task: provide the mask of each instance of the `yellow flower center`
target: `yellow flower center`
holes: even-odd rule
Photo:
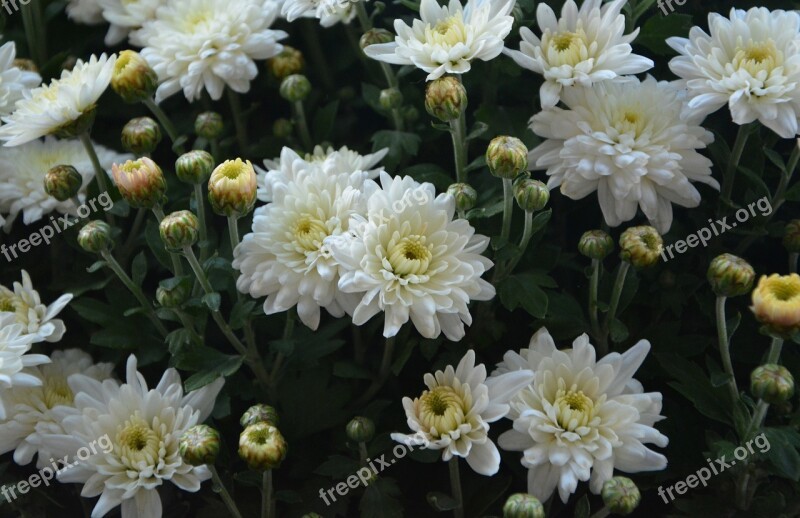
[[[765,287],[772,296],[777,300],[783,302],[793,301],[793,299],[798,299],[797,302],[800,303],[800,276],[785,276],[768,280]]]
[[[587,426],[593,417],[595,408],[594,401],[574,386],[566,390],[561,382],[562,387],[558,390],[554,404],[557,410],[557,419],[560,426],[566,430],[573,431],[578,427]]]
[[[293,227],[293,233],[298,247],[304,252],[310,252],[317,251],[321,248],[323,241],[328,235],[328,231],[324,223],[318,219],[308,215],[304,215],[297,220]]]
[[[426,244],[426,236],[412,235],[402,239],[393,247],[389,251],[388,259],[393,268],[394,273],[399,276],[414,275],[422,275],[427,271],[432,257],[432,253],[430,249],[430,245]]]
[[[267,443],[270,439],[272,434],[271,431],[271,427],[267,426],[260,426],[258,427],[254,427],[248,434],[248,440],[252,443],[258,445],[263,445]]]
[[[50,376],[45,378],[44,387],[44,401],[48,408],[53,408],[59,405],[71,405],[74,400],[74,395],[67,383],[67,379],[62,376]]]
[[[542,38],[542,47],[544,55],[548,63],[552,66],[560,66],[565,65],[574,66],[581,62],[590,58],[596,45],[589,42],[585,33],[580,24],[575,32],[566,31],[555,33],[546,30]]]
[[[763,42],[751,42],[745,47],[739,47],[733,59],[733,65],[735,69],[747,71],[751,76],[755,77],[764,72],[768,74],[775,68],[783,64],[783,53],[778,50],[773,40],[768,40]]]
[[[435,430],[434,436],[442,435],[455,430],[464,422],[465,416],[469,409],[463,395],[450,386],[439,386],[424,392],[418,401],[418,419],[421,425],[432,432]]]
[[[159,436],[137,412],[123,425],[118,426],[116,438],[118,454],[127,467],[137,469],[139,464],[143,462],[148,466],[156,465],[161,456],[159,451],[165,447]]]
[[[16,311],[16,305],[13,296],[3,295],[5,296],[0,296],[0,311],[5,312],[12,312]]]
[[[463,15],[459,13],[439,21],[435,26],[429,27],[426,31],[425,38],[428,43],[448,47],[452,47],[459,43],[465,43],[467,39],[467,30],[463,20]]]

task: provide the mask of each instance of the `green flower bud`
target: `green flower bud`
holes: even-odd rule
[[[638,269],[642,269],[655,265],[658,261],[663,248],[663,240],[659,233],[652,226],[639,226],[626,229],[622,234],[620,238],[619,245],[621,249],[620,258],[624,261],[628,262]]]
[[[471,210],[475,205],[478,197],[476,190],[468,184],[464,183],[454,183],[449,186],[446,193],[451,195],[455,198],[456,208],[459,211],[466,211]]]
[[[359,46],[363,49],[370,45],[377,44],[388,43],[394,41],[395,36],[390,31],[383,29],[370,29],[362,35],[359,41]]]
[[[298,74],[292,74],[283,79],[280,86],[280,95],[289,102],[297,102],[305,100],[311,92],[311,85],[306,76]]]
[[[199,114],[195,120],[195,133],[199,136],[207,140],[213,140],[217,138],[222,134],[224,127],[223,119],[221,115],[216,112],[209,111]]]
[[[167,215],[161,222],[159,226],[160,235],[167,249],[174,251],[182,250],[185,247],[191,247],[196,243],[199,235],[199,222],[197,217],[191,212],[187,210],[182,210]]]
[[[293,74],[300,74],[305,67],[304,57],[300,51],[290,46],[284,46],[283,50],[276,56],[267,61],[268,68],[272,75],[278,79],[281,80]]]
[[[406,121],[411,123],[416,122],[419,118],[419,111],[416,107],[412,106],[406,106],[402,108],[402,116]]]
[[[466,109],[468,102],[467,93],[465,88],[461,82],[455,77],[451,76],[444,76],[433,81],[429,82],[426,89],[425,102],[425,108],[430,115],[444,122],[449,122],[458,119]]]
[[[186,277],[176,282],[175,278],[163,283],[156,289],[156,301],[162,306],[168,308],[175,308],[179,307],[188,300],[191,294],[191,284]]]
[[[103,251],[111,249],[113,246],[112,231],[110,226],[106,223],[99,220],[95,220],[87,223],[80,231],[78,235],[78,242],[82,249],[91,253],[99,253]]]
[[[524,179],[515,183],[514,188],[514,194],[516,201],[520,208],[527,212],[535,212],[543,209],[548,203],[550,196],[549,190],[543,182],[536,180]]]
[[[715,257],[710,264],[707,274],[707,278],[717,296],[732,297],[746,294],[751,291],[755,278],[755,272],[752,266],[744,260],[728,253]]]
[[[581,254],[591,259],[602,260],[614,250],[614,243],[612,237],[602,230],[591,230],[584,233],[579,240],[578,249]]]
[[[791,399],[794,394],[794,380],[792,374],[784,366],[776,364],[767,364],[757,367],[751,374],[751,392],[754,396],[763,400],[768,403],[773,404],[782,403]]]
[[[379,97],[379,103],[382,108],[386,110],[390,110],[400,108],[403,102],[403,96],[399,89],[395,88],[389,88],[381,91]]]
[[[143,57],[133,50],[125,50],[120,53],[115,63],[111,80],[111,88],[127,103],[135,103],[151,98],[158,87],[158,76]]]
[[[520,139],[508,136],[498,136],[491,141],[487,149],[486,156],[486,161],[491,173],[497,177],[505,179],[513,179],[521,173],[527,170],[528,163],[527,161],[528,149]]]
[[[125,164],[112,164],[112,173],[115,183],[123,198],[133,207],[151,209],[163,201],[167,187],[166,181],[160,168],[154,161],[147,157],[143,157],[136,160],[128,160]]]
[[[229,160],[219,165],[213,172],[209,180],[208,187],[209,192],[208,198],[214,212],[219,215],[240,217],[249,213],[254,207],[257,194],[257,179],[255,171],[252,165],[249,161],[244,162],[238,158],[234,160]]]
[[[209,426],[205,425],[195,425],[185,431],[179,440],[179,452],[184,462],[193,466],[199,466],[203,465],[214,464],[220,448],[220,437],[218,432]]]
[[[523,493],[517,493],[511,495],[506,501],[503,507],[503,518],[545,518],[544,508],[539,500],[531,495]]]
[[[201,150],[194,150],[180,156],[176,161],[175,168],[177,177],[183,182],[190,184],[200,184],[204,183],[210,178],[215,166],[215,162],[213,156],[208,152]]]
[[[121,136],[121,141],[123,148],[137,155],[148,155],[154,151],[162,139],[162,135],[160,127],[154,120],[148,117],[141,117],[130,120],[124,127]]]
[[[360,416],[357,416],[348,423],[346,427],[346,433],[348,438],[352,441],[360,443],[361,442],[369,442],[374,437],[375,431],[375,426],[372,420],[368,418]]]
[[[82,185],[83,178],[73,166],[69,165],[58,165],[51,168],[45,175],[44,184],[45,192],[57,200],[61,202],[67,201],[77,195]]]
[[[604,503],[609,509],[613,513],[624,516],[633,512],[638,506],[641,500],[641,496],[638,488],[632,480],[626,477],[618,476],[606,481],[603,486],[601,494]]]
[[[277,428],[265,422],[248,425],[240,435],[238,454],[247,463],[250,469],[262,471],[278,468],[286,455],[288,446],[285,440]]]
[[[785,227],[783,239],[783,244],[789,253],[800,253],[800,220],[796,219],[790,221]]]
[[[279,423],[279,418],[276,410],[274,407],[264,404],[256,404],[247,409],[240,419],[241,426],[246,428],[247,426],[261,422],[264,422],[273,426],[277,427]]]
[[[293,132],[293,123],[289,119],[283,118],[279,118],[274,122],[273,127],[273,135],[278,138],[285,139],[291,136]]]

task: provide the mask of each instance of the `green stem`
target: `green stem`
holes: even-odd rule
[[[285,341],[289,340],[293,335],[296,317],[296,312],[294,308],[287,310],[282,340]],[[285,359],[285,355],[281,352],[279,352],[274,361],[270,376],[271,387],[274,389],[277,383],[280,370]]]
[[[592,271],[590,284],[589,307],[590,318],[593,336],[597,341],[601,334],[598,316],[598,296],[601,260],[596,259],[592,259]]]
[[[504,271],[504,275],[510,275],[523,257],[533,234],[533,211],[525,211],[525,216],[523,234],[519,244],[519,250],[518,252],[509,265]]]
[[[459,457],[454,455],[449,462],[449,469],[452,495],[457,504],[453,510],[455,518],[463,518],[464,516],[463,498],[459,470]]]
[[[730,157],[723,176],[723,189],[721,197],[722,202],[729,207],[733,206],[731,198],[733,190],[735,175],[745,147],[750,135],[754,129],[756,123],[749,124],[740,126],[734,144]]]
[[[135,297],[145,311],[145,315],[149,318],[159,332],[165,338],[169,332],[156,315],[152,305],[143,293],[140,287],[136,285],[108,250],[105,250],[100,253],[109,267],[113,271],[126,287]]]
[[[297,126],[299,135],[306,151],[311,151],[313,148],[313,142],[309,130],[306,119],[304,108],[302,101],[297,101],[292,104],[292,109],[295,121],[295,125]]]
[[[185,329],[189,332],[191,339],[198,345],[203,345],[203,339],[197,332],[194,327],[193,321],[186,313],[179,309],[176,308],[172,311],[177,315]]]
[[[598,345],[598,351],[602,357],[608,352],[608,337],[611,324],[615,319],[626,277],[631,264],[624,260],[620,265],[613,289],[609,306],[609,310],[605,319],[600,343]]]
[[[393,353],[396,341],[396,335],[386,339],[378,377],[373,382],[357,401],[351,407],[354,411],[370,401],[372,397],[378,393],[388,379],[392,365]]]
[[[372,23],[370,18],[367,12],[365,7],[364,2],[356,2],[355,7],[357,16],[359,20],[362,30],[365,32],[369,31],[372,27]]]
[[[726,300],[726,296],[718,296],[716,300],[716,319],[718,335],[718,343],[723,366],[725,372],[729,378],[727,385],[731,398],[732,403],[735,405],[739,398],[739,393],[734,374],[730,353],[730,344],[727,329],[727,325],[725,308]]]
[[[268,469],[264,471],[262,479],[262,503],[261,518],[272,518],[272,492],[273,488],[272,479],[272,469]]]
[[[101,193],[106,192],[110,196],[112,195],[108,181],[107,174],[100,162],[93,143],[87,131],[79,135],[79,138],[83,145],[92,163],[95,173],[95,177],[97,181],[98,187]],[[113,226],[115,224],[114,217],[110,212],[105,211],[106,219],[109,224]]]
[[[248,146],[248,140],[247,125],[242,108],[240,99],[238,94],[229,88],[227,90],[227,94],[234,120],[236,135],[240,153],[246,154]]]
[[[237,507],[234,500],[232,498],[221,479],[218,472],[213,464],[209,464],[208,467],[212,475],[212,482],[219,491],[220,496],[234,518],[243,518]]]
[[[240,242],[238,227],[238,218],[235,216],[229,216],[227,219],[230,243],[233,251],[237,247]]]
[[[359,450],[360,460],[361,465],[364,466],[367,464],[367,459],[369,458],[366,443],[362,441],[358,443]]]
[[[157,105],[153,99],[148,98],[142,101],[143,103],[157,119],[169,137],[173,145],[173,149],[179,154],[184,154],[185,150],[183,145],[177,145],[179,137],[178,133],[173,123],[164,111]]]
[[[123,264],[127,264],[127,259],[133,249],[136,240],[139,236],[139,232],[147,214],[147,209],[138,209],[128,237],[121,250],[120,254],[120,259]]]
[[[512,180],[503,178],[503,183],[504,205],[501,238],[502,241],[506,241],[509,239],[513,213],[513,205],[514,201]]]
[[[467,174],[465,170],[467,163],[468,151],[466,139],[466,115],[462,112],[457,119],[450,121],[451,134],[454,148],[455,169],[457,182],[462,183],[467,183]]]
[[[789,272],[792,273],[797,273],[798,271],[798,258],[800,257],[800,253],[794,252],[789,254]]]
[[[201,184],[194,184],[194,192],[196,208],[200,229],[200,260],[202,264],[208,257],[208,253],[210,250],[206,213],[203,188]]]
[[[170,258],[172,262],[172,268],[174,275],[181,278],[184,274],[183,266],[179,254],[167,250],[165,245],[165,250],[169,251]],[[158,223],[160,226],[161,221],[166,217],[162,207],[159,205],[155,205],[152,210],[156,217]]]
[[[336,86],[332,75],[328,65],[329,60],[325,56],[319,41],[319,25],[318,20],[303,19],[299,20],[301,26],[300,33],[302,34],[306,44],[310,60],[310,65],[308,68],[318,73],[323,85],[326,90],[331,90]]]
[[[47,60],[47,53],[46,32],[42,13],[40,0],[31,0],[29,4],[21,6],[23,23],[29,50],[31,56],[39,68],[43,68]]]

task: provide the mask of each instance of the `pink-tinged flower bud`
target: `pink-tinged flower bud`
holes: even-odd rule
[[[166,181],[160,168],[154,161],[147,157],[143,157],[136,160],[130,160],[122,164],[113,164],[112,169],[112,174],[116,185],[122,196],[132,207],[139,208],[151,209],[162,202],[167,186]]]
[[[769,276],[762,276],[757,286],[752,293],[752,304],[751,309],[754,313],[757,320],[763,324],[772,335],[788,339],[800,330],[800,275],[792,274],[784,276],[774,274]]]
[[[250,212],[253,208],[256,200],[257,190],[257,180],[255,171],[251,163],[237,158],[236,160],[229,160],[219,165],[212,173],[208,185],[208,198],[213,210],[217,215],[240,217]]]

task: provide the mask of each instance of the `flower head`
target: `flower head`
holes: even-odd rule
[[[167,188],[166,181],[160,168],[154,161],[147,157],[143,157],[136,160],[129,160],[121,164],[113,164],[112,171],[114,181],[122,196],[132,207],[143,208],[151,208],[161,203]]]
[[[757,320],[766,325],[769,331],[780,336],[789,337],[800,330],[800,275],[794,273],[786,276],[775,274],[768,276],[762,276],[752,294],[752,304],[751,309],[754,313]]]
[[[547,169],[548,188],[560,187],[563,194],[572,199],[581,199],[596,191],[605,221],[612,227],[633,219],[639,206],[654,227],[665,234],[673,222],[672,203],[687,207],[699,206],[701,195],[691,182],[702,182],[718,189],[719,185],[711,175],[711,161],[697,152],[713,141],[713,135],[699,125],[700,120],[679,118],[683,103],[676,85],[649,77],[641,83],[635,79],[622,83],[606,83],[587,88],[565,90],[562,98],[568,109],[556,108],[539,113],[531,119],[531,128],[536,134],[548,140],[530,152],[529,163],[536,169]]]
[[[420,19],[415,19],[410,27],[400,19],[395,20],[394,27],[397,34],[394,42],[370,45],[363,49],[366,55],[377,60],[400,65],[413,65],[428,73],[427,80],[437,79],[446,73],[462,74],[471,70],[471,62],[477,59],[488,61],[495,58],[502,52],[504,39],[512,30],[513,18],[510,13],[514,5],[513,0],[468,0],[464,6],[459,0],[451,0],[447,6],[440,6],[436,0],[422,0],[420,7]]]
[[[130,33],[154,18],[157,8],[165,2],[161,0],[96,0],[102,9],[102,17],[111,24],[104,41],[106,45],[113,46],[123,42]],[[135,31],[131,36],[131,43],[139,46],[143,46]]]
[[[239,455],[248,465],[251,469],[260,471],[278,468],[286,455],[288,446],[280,431],[271,424],[262,421],[247,426],[240,435],[239,442]]]
[[[206,425],[195,425],[187,430],[180,438],[179,447],[180,454],[184,461],[191,465],[196,466],[205,465],[214,463],[219,452],[220,444],[220,436],[217,430]]]
[[[548,5],[540,3],[537,9],[537,22],[542,31],[541,39],[525,26],[520,29],[522,39],[520,51],[507,49],[503,51],[522,67],[543,75],[545,80],[540,91],[540,99],[543,108],[552,108],[557,104],[564,88],[575,86],[589,87],[595,84],[646,71],[653,67],[653,62],[649,59],[632,53],[631,44],[638,34],[638,29],[625,36],[625,18],[620,11],[626,5],[626,0],[615,0],[604,5],[601,0],[585,0],[579,10],[574,0],[569,0],[564,4],[560,20]]]
[[[465,458],[470,467],[478,473],[487,476],[493,475],[499,470],[500,456],[495,444],[488,438],[489,424],[500,419],[509,412],[508,401],[533,380],[531,371],[520,370],[492,378],[487,379],[485,365],[475,364],[475,352],[469,349],[455,369],[447,365],[446,370],[424,375],[424,381],[427,388],[420,397],[413,400],[407,397],[402,399],[409,427],[416,433],[409,435],[393,433],[391,438],[406,445],[422,446],[427,449],[442,450],[442,459],[448,462],[454,455]]]
[[[356,1],[367,1],[365,0],[285,0],[282,4],[281,13],[290,23],[300,18],[319,18],[321,27],[330,27],[338,23],[348,24],[356,17],[357,12],[355,5]]]
[[[40,84],[42,80],[39,74],[35,72],[24,70],[15,65],[16,48],[14,42],[7,42],[0,47],[0,115],[5,116],[12,112],[15,108],[15,103],[24,98],[24,93],[34,88]]]
[[[208,184],[208,198],[214,212],[220,215],[231,216],[241,216],[247,214],[252,210],[257,198],[257,178],[256,173],[251,163],[237,158],[236,160],[228,160],[217,166],[210,176]]]
[[[800,105],[800,17],[796,12],[753,7],[748,10],[731,9],[729,19],[715,12],[708,15],[710,35],[698,27],[692,27],[688,38],[671,37],[666,42],[680,54],[670,62],[670,69],[682,79],[688,89],[687,111],[702,117],[714,112],[727,103],[734,122],[741,125],[757,120],[783,138],[790,138],[799,133]]]
[[[97,0],[69,0],[66,9],[67,14],[70,19],[80,24],[93,25],[103,23],[102,9]]]
[[[534,372],[534,381],[511,400],[509,418],[513,420],[513,429],[499,436],[499,446],[506,450],[524,452],[521,462],[528,470],[528,492],[544,502],[557,487],[563,503],[574,492],[579,481],[590,481],[591,492],[598,494],[615,469],[630,473],[665,469],[667,461],[665,457],[648,449],[645,445],[650,442],[664,448],[669,440],[652,426],[661,419],[661,393],[643,393],[642,385],[632,377],[650,349],[649,342],[642,340],[623,354],[612,353],[597,362],[594,348],[585,334],[577,338],[570,349],[558,350],[550,334],[543,328],[532,337],[529,347],[517,353],[509,351],[492,376],[527,368]]]
[[[156,73],[150,66],[136,51],[126,50],[121,52],[115,64],[111,82],[112,89],[127,103],[135,103],[150,99],[158,87],[158,79]]]
[[[0,315],[8,314],[12,315],[15,322],[23,326],[23,333],[35,335],[48,342],[56,342],[60,341],[66,329],[62,320],[55,318],[73,298],[73,294],[65,294],[61,296],[49,306],[42,303],[39,294],[33,287],[31,279],[26,270],[21,271],[22,282],[14,282],[13,291],[4,286],[0,285]]]
[[[5,390],[14,387],[30,387],[42,385],[42,381],[24,370],[24,369],[51,362],[49,357],[39,354],[27,354],[30,350],[33,343],[37,343],[43,340],[41,335],[26,332],[25,325],[17,322],[17,315],[3,310],[0,314],[0,388]],[[0,419],[6,419],[8,409],[4,405],[3,400],[0,396]]]
[[[631,264],[638,269],[642,269],[655,265],[658,261],[663,250],[663,239],[653,227],[647,226],[638,226],[628,228],[621,234],[619,243],[620,249],[620,259]]]

